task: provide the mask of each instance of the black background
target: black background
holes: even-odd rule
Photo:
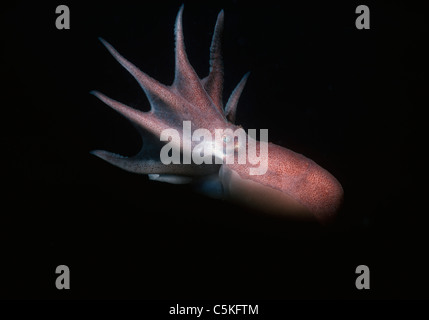
[[[132,62],[159,81],[170,85],[174,74],[174,23],[181,1],[95,2],[39,2],[2,4],[1,25],[1,179],[2,183],[0,225],[1,254],[0,299],[110,298],[153,299],[164,298],[263,299],[328,298],[343,299],[392,298],[428,298],[427,223],[423,177],[425,141],[418,119],[424,119],[423,110],[427,108],[428,51],[425,46],[429,38],[427,11],[406,2],[305,2],[185,1],[184,34],[189,59],[200,77],[207,75],[209,46],[216,17],[221,8],[225,10],[225,24],[223,45],[225,70],[224,100],[245,72],[252,71],[238,106],[237,122],[247,128],[268,128],[270,141],[306,155],[334,174],[345,188],[345,203],[336,222],[329,226],[295,222],[272,217],[226,202],[211,199],[195,193],[187,186],[178,186],[149,181],[147,177],[124,172],[89,154],[90,149],[103,149],[130,156],[139,150],[141,142],[134,128],[126,120],[88,93],[94,89],[138,109],[148,110],[148,101],[136,82],[110,55],[96,38],[101,36]],[[366,264],[371,269],[371,290],[355,289],[356,266]],[[61,264],[69,265],[71,272],[71,290],[57,290],[55,268]],[[355,7],[366,3],[371,11],[371,30],[357,30]],[[69,5],[71,15],[71,30],[57,30],[55,8],[61,4]]]

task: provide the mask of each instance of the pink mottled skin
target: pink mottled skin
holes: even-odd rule
[[[159,158],[159,152],[151,152],[147,139],[158,139],[163,129],[174,128],[181,133],[183,121],[191,121],[193,130],[205,127],[215,136],[215,129],[239,129],[234,123],[238,101],[249,74],[244,76],[231,95],[225,107],[222,101],[223,79],[223,66],[221,50],[221,38],[224,17],[223,10],[218,15],[210,50],[210,71],[207,77],[200,79],[188,61],[185,49],[182,27],[183,4],[177,16],[175,27],[176,46],[175,51],[175,77],[172,85],[168,86],[160,83],[140,70],[124,58],[109,44],[101,39],[103,44],[119,63],[132,74],[147,95],[152,109],[147,113],[131,108],[96,91],[92,92],[95,96],[131,121],[142,134],[144,145],[137,155],[128,158],[102,150],[94,150],[93,154],[122,169],[137,173],[148,174],[151,179],[175,183],[181,183],[208,178],[216,174],[221,184],[225,196],[253,207],[259,208],[266,212],[274,212],[291,217],[307,219],[316,219],[322,222],[328,221],[337,213],[343,198],[343,190],[340,183],[331,174],[311,160],[286,148],[270,143],[268,147],[268,169],[264,175],[249,175],[250,164],[228,164],[216,165],[176,164],[164,165]]]

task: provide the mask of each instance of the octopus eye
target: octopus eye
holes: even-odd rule
[[[238,140],[236,142],[235,140],[234,148],[235,152],[239,152],[238,151],[240,147],[240,144]]]

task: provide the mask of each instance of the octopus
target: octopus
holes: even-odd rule
[[[223,106],[223,59],[221,49],[221,38],[223,30],[224,16],[223,10],[218,14],[210,47],[209,73],[206,77],[200,78],[189,62],[185,48],[182,23],[183,5],[179,9],[175,23],[175,75],[172,85],[162,84],[142,71],[122,56],[106,41],[100,38],[101,42],[117,61],[133,76],[145,93],[150,104],[150,111],[145,112],[132,108],[97,91],[90,92],[96,97],[130,121],[141,135],[143,143],[141,149],[135,156],[127,157],[102,150],[91,151],[92,154],[115,166],[130,172],[148,175],[149,179],[157,181],[177,184],[192,183],[201,191],[216,198],[228,199],[263,212],[269,212],[294,219],[315,220],[324,224],[336,217],[343,201],[343,188],[334,176],[310,159],[284,147],[266,142],[268,167],[263,174],[250,174],[249,169],[254,165],[248,161],[241,163],[224,161],[224,155],[212,153],[213,157],[221,158],[221,162],[209,164],[183,163],[164,164],[160,159],[160,148],[166,144],[159,139],[164,129],[174,128],[179,132],[183,132],[183,124],[186,120],[192,124],[192,131],[203,128],[213,133],[219,129],[230,129],[234,131],[242,126],[235,124],[236,112],[239,98],[245,86],[249,73],[245,74]],[[186,152],[184,142],[177,145],[181,152]],[[247,149],[251,137],[239,146]],[[256,142],[261,151],[263,141]],[[234,142],[235,152],[238,142]]]

